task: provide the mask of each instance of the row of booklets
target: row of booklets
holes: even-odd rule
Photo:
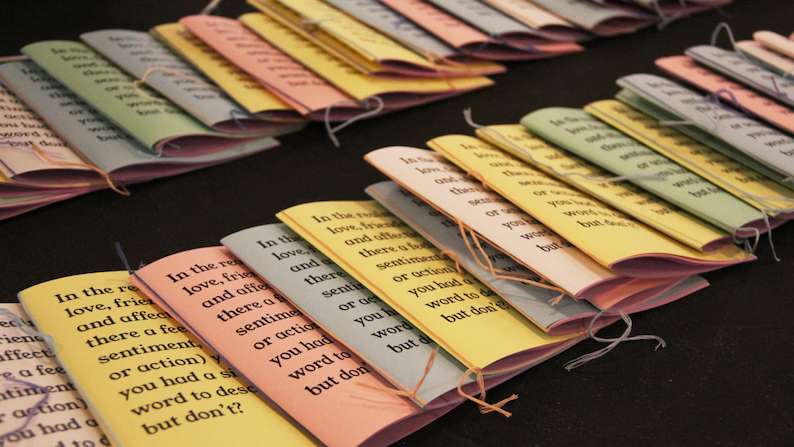
[[[639,0],[619,6],[590,1],[438,0],[423,2],[416,0],[249,0],[260,12],[242,15],[238,20],[201,14],[156,27],[150,31],[106,30],[81,34],[82,42],[48,41],[27,45],[21,50],[27,60],[0,65],[0,210],[0,220],[87,192],[109,187],[123,194],[130,194],[125,185],[177,174],[251,155],[279,144],[273,137],[300,130],[310,121],[326,121],[331,139],[336,140],[330,124],[379,115],[457,95],[493,84],[487,76],[507,70],[498,61],[537,59],[582,51],[579,41],[636,30],[645,26],[725,4],[727,0]]]
[[[63,437],[60,446],[86,440],[121,445],[229,444],[359,446],[384,446],[435,420],[459,404],[474,400],[483,413],[497,412],[509,417],[509,401],[491,402],[486,390],[561,352],[609,324],[634,313],[672,302],[708,286],[699,274],[755,260],[748,248],[794,215],[794,139],[791,135],[791,73],[794,40],[763,30],[732,52],[708,45],[690,48],[686,55],[660,59],[659,66],[701,90],[714,91],[711,97],[657,75],[634,74],[619,79],[619,100],[600,100],[581,109],[549,108],[528,113],[519,124],[475,126],[477,136],[447,135],[429,141],[431,150],[392,146],[371,152],[364,158],[392,180],[369,186],[370,201],[333,201],[299,204],[276,215],[283,222],[246,229],[220,239],[223,245],[180,252],[134,270],[76,275],[36,285],[18,293],[28,316],[1,321],[4,417],[0,427],[7,443]],[[615,343],[572,362],[571,368],[609,352]],[[9,304],[9,312],[23,315],[18,305]]]

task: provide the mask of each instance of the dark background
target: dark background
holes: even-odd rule
[[[366,199],[363,188],[386,178],[362,160],[364,153],[390,144],[423,147],[426,140],[448,133],[472,133],[462,118],[462,109],[472,107],[474,120],[482,124],[513,123],[532,110],[548,106],[581,107],[591,101],[608,98],[616,93],[615,78],[637,72],[659,73],[652,64],[655,58],[682,53],[689,46],[708,43],[713,29],[721,20],[729,23],[737,39],[750,39],[753,31],[767,29],[786,35],[794,31],[794,3],[789,0],[739,0],[727,7],[673,23],[661,31],[655,29],[587,43],[585,53],[548,60],[508,64],[508,73],[495,76],[496,85],[464,96],[353,124],[338,135],[343,147],[335,149],[317,122],[299,133],[280,138],[282,146],[258,155],[193,173],[132,186],[130,198],[107,191],[96,192],[0,222],[0,299],[13,302],[19,290],[55,278],[89,272],[123,269],[112,244],[120,241],[131,263],[150,262],[176,252],[219,243],[219,238],[246,227],[275,222],[275,212],[299,203],[321,200]],[[506,407],[514,416],[508,419],[496,414],[480,415],[473,404],[466,404],[397,444],[410,446],[593,445],[691,446],[708,445],[794,445],[794,346],[791,326],[794,296],[794,231],[790,223],[773,232],[775,245],[782,262],[775,262],[766,239],[759,245],[757,262],[705,275],[712,286],[677,302],[634,316],[634,333],[663,336],[669,347],[654,353],[653,342],[625,343],[604,357],[569,373],[562,368],[564,362],[602,346],[588,340],[489,392],[489,402],[517,393],[520,398]],[[80,32],[111,28],[143,30],[202,10],[205,0],[74,0],[70,1],[0,0],[0,16],[3,22],[0,55],[14,55],[27,43],[48,39],[77,39]],[[240,0],[225,0],[216,13],[231,17],[253,10]],[[625,328],[619,325],[602,331],[604,336],[618,336]],[[721,46],[727,46],[727,37],[722,33]]]

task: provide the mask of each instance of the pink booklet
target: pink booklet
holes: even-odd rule
[[[237,20],[214,16],[198,15],[185,17],[179,20],[189,31],[241,69],[255,78],[283,100],[309,119],[324,120],[326,111],[330,106],[329,121],[342,121],[350,119],[366,111],[365,107],[355,102],[353,98],[327,83],[326,81],[256,35]]]
[[[280,408],[328,447],[357,446],[385,446],[417,430],[452,409],[455,405],[422,409],[409,399],[397,394],[391,384],[342,344],[334,339],[272,288],[261,280],[226,249],[221,247],[208,247],[175,254],[148,265],[135,273],[130,280],[199,337]]]

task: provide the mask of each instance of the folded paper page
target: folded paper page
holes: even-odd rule
[[[253,138],[247,137],[238,137],[214,131],[193,118],[166,99],[138,93],[133,85],[135,79],[125,73],[87,46],[79,42],[59,41],[44,41],[27,45],[21,50],[38,65],[93,107],[124,129],[153,152],[169,156],[192,156],[230,148]]]
[[[180,157],[159,156],[154,154],[64,86],[30,61],[20,61],[0,65],[0,78],[47,120],[54,130],[78,152],[102,171],[113,181],[134,182],[181,173],[256,153],[275,146],[279,143],[272,138],[264,137],[245,142],[224,150],[200,155]],[[108,185],[103,181],[101,186]]]
[[[223,132],[257,134],[264,136],[272,136],[277,134],[280,127],[268,121],[251,117],[221,89],[202,74],[191,67],[179,57],[148,33],[139,31],[117,30],[101,30],[82,34],[81,39],[112,62],[183,109],[206,125]]]
[[[636,74],[619,78],[617,82],[623,89],[618,95],[618,99],[658,119],[666,120],[679,131],[771,177],[785,186],[794,189],[794,184],[791,180],[794,176],[794,138],[767,126],[738,112],[734,111],[674,82],[658,76],[645,74]]]
[[[128,281],[128,271],[76,275],[54,280],[31,287],[19,293],[19,298],[41,332],[52,335],[56,349],[55,353],[115,445],[172,446],[176,445],[209,446],[236,444],[270,443],[274,445],[317,446],[316,442],[262,400],[257,389],[239,378],[233,369],[163,310],[157,306]]]
[[[329,113],[329,121],[344,121],[363,113],[367,108],[354,102],[353,98],[337,89],[281,51],[263,40],[237,20],[215,16],[202,15],[185,17],[179,20],[192,33],[234,64],[264,84],[274,93],[307,118],[324,121],[327,108],[334,107]]]
[[[767,230],[767,223],[763,213],[735,197],[716,185],[626,135],[581,109],[553,107],[532,112],[521,119],[521,123],[536,135],[586,159],[619,176],[627,176],[629,181],[725,231],[739,237],[750,237]]]
[[[326,51],[301,35],[292,31],[263,14],[252,13],[240,16],[240,21],[262,37],[355,99],[364,103],[373,102],[378,97],[386,110],[400,109],[464,93],[473,89],[489,86],[494,83],[489,79],[481,76],[446,78],[448,79],[428,78],[387,78],[372,76],[355,70],[343,60]]]
[[[484,75],[504,72],[506,68],[498,63],[474,59],[469,55],[464,54],[426,30],[420,27],[388,6],[377,0],[330,0],[329,3],[364,23],[404,45],[438,65],[447,65],[458,68],[460,73],[466,73],[470,75]]]
[[[361,202],[318,202],[299,205],[280,212],[277,216],[294,230],[369,289],[466,366],[486,374],[508,371],[530,366],[571,345],[577,340],[568,336],[549,336],[521,315],[492,291],[469,275],[458,273],[429,242],[418,236],[404,223],[373,201]],[[380,235],[387,229],[405,234],[400,239],[383,239]]]
[[[277,96],[270,92],[259,82],[233,64],[190,32],[184,25],[177,23],[168,23],[157,26],[150,30],[151,33],[212,80],[247,111],[262,119],[276,123],[303,122],[300,114]]]
[[[551,40],[570,41],[578,41],[589,40],[593,38],[593,34],[586,31],[568,21],[563,19],[528,1],[520,0],[485,0],[486,3],[501,11],[515,19],[529,26],[539,35]]]
[[[481,179],[483,183],[517,205],[603,265],[617,272],[628,276],[654,278],[684,276],[700,273],[755,259],[753,255],[746,253],[734,246],[727,247],[718,252],[704,253],[686,246],[605,205],[601,202],[546,175],[489,144],[472,137],[451,135],[430,140],[429,145],[470,173]],[[619,243],[631,239],[631,244]]]
[[[602,100],[586,106],[586,110],[626,134],[668,157],[755,207],[764,211],[773,216],[789,217],[794,209],[794,192],[786,188],[769,178],[667,126],[662,125],[651,117],[616,100]]]
[[[500,148],[549,175],[581,190],[665,234],[701,251],[712,251],[723,248],[733,243],[731,235],[685,212],[654,195],[647,192],[625,181],[604,181],[615,175],[600,168],[596,165],[569,152],[553,146],[529,133],[523,125],[494,125],[476,129],[477,136]]]
[[[328,447],[336,446],[387,445],[428,423],[453,406],[433,410],[422,410],[408,399],[395,393],[395,389],[366,363],[329,335],[246,267],[224,247],[208,247],[174,254],[150,264],[136,272],[131,279],[145,292],[154,296],[168,309],[268,398]]]
[[[726,106],[732,106],[751,113],[755,116],[789,133],[794,132],[794,110],[767,97],[740,85],[699,64],[689,56],[673,56],[655,60],[657,66],[687,83],[707,92],[723,101]]]
[[[5,351],[0,357],[0,372],[2,387],[3,417],[0,421],[0,445],[6,446],[35,445],[109,445],[108,437],[102,432],[97,421],[66,371],[55,358],[55,354],[18,303],[1,303],[0,308],[0,338],[4,341]]]
[[[441,155],[433,151],[406,147],[389,147],[370,152],[365,159],[394,180],[451,218],[475,237],[480,237],[499,248],[543,278],[574,296],[588,300],[601,309],[616,306],[625,307],[634,306],[653,298],[681,279],[640,279],[621,276],[602,265],[500,195],[484,189],[481,183],[472,180],[462,171]]]
[[[568,0],[564,1],[550,0],[533,0],[534,3],[599,36],[611,36],[636,31],[641,28],[652,25],[660,19],[655,14],[626,6],[603,5],[587,0]]]
[[[345,345],[421,406],[441,406],[460,401],[463,397],[457,392],[457,385],[468,369],[431,341],[429,337],[414,327],[400,314],[347,274],[332,261],[283,224],[270,224],[243,230],[222,239],[222,243],[322,328]],[[486,376],[486,388],[504,380],[512,374]],[[463,392],[467,394],[477,394],[477,384],[467,377]],[[383,238],[398,238],[403,234],[386,230],[379,235]],[[428,372],[427,367],[432,357],[432,366]]]

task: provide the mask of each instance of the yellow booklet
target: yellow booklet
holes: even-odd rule
[[[485,374],[507,371],[531,365],[547,358],[581,339],[581,334],[570,336],[550,336],[521,315],[495,293],[470,275],[458,273],[452,262],[444,259],[439,250],[412,230],[402,221],[374,201],[306,203],[287,209],[277,215],[280,219],[431,338],[469,368],[479,368]]]
[[[231,97],[251,113],[256,114],[263,119],[273,121],[303,121],[302,116],[285,102],[268,90],[254,78],[233,64],[190,32],[182,23],[167,23],[155,27],[149,32],[197,68],[211,79]]]
[[[477,135],[484,140],[503,149],[518,158],[540,170],[593,196],[663,233],[677,240],[701,251],[712,251],[721,249],[733,243],[732,237],[727,233],[670,204],[664,200],[625,181],[613,182],[601,180],[615,175],[584,159],[551,145],[529,133],[521,124],[487,126],[476,130]]]
[[[492,85],[494,81],[482,76],[459,77],[446,79],[434,78],[408,78],[404,77],[392,78],[372,76],[356,70],[346,61],[318,46],[316,42],[285,26],[267,15],[259,13],[251,13],[240,16],[240,21],[266,40],[347,94],[360,101],[366,100],[376,96],[382,100],[386,110],[407,107],[464,93],[471,90]]]
[[[470,76],[474,74],[491,74],[503,71],[503,67],[491,62],[459,63],[446,63],[442,60],[431,60],[430,56],[422,56],[379,31],[374,29],[327,3],[317,0],[249,0],[250,4],[297,32],[301,32],[325,50],[344,60],[357,70],[370,75],[425,77],[460,76]]]
[[[685,135],[670,127],[662,125],[655,119],[616,100],[602,100],[590,104],[584,109],[624,133],[668,157],[690,170],[714,183],[753,206],[774,216],[780,213],[794,213],[794,192],[762,174]]]
[[[57,279],[28,288],[19,293],[19,298],[40,331],[53,336],[56,355],[81,392],[115,444],[121,446],[172,446],[267,445],[315,447],[319,444],[262,400],[256,388],[238,378],[234,370],[186,329],[139,291],[128,280],[129,272],[118,271],[78,275]]]
[[[746,253],[735,246],[730,246],[718,252],[704,253],[686,246],[649,228],[643,224],[589,196],[533,168],[520,160],[477,138],[460,135],[450,135],[430,140],[429,145],[488,186],[542,222],[603,265],[621,274],[638,277],[673,277],[700,273],[755,259],[754,255]]]

